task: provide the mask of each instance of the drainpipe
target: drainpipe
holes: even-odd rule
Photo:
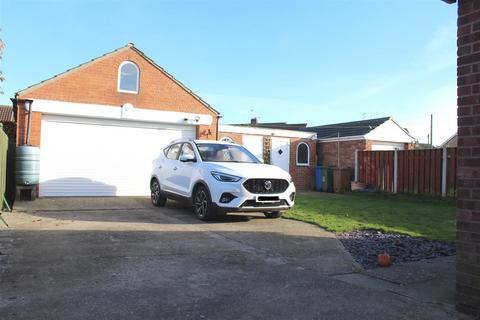
[[[219,136],[219,122],[222,117],[221,115],[217,115],[216,131],[216,135],[215,140],[218,140]]]
[[[337,167],[340,168],[340,133],[338,130],[337,135]]]
[[[33,100],[24,100],[24,106],[26,110],[27,108],[28,114],[27,132],[26,141],[25,145],[30,145],[30,141],[31,123],[31,113]]]

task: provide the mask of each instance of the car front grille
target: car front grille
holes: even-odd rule
[[[289,184],[288,180],[280,179],[247,179],[242,185],[250,192],[256,194],[271,194],[282,193],[288,188]]]

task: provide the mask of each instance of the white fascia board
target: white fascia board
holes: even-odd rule
[[[275,129],[255,127],[242,126],[228,125],[219,125],[218,132],[229,133],[233,133],[246,134],[268,136],[275,136],[282,137],[295,138],[316,139],[316,133],[312,132],[308,132],[292,130]]]
[[[128,108],[124,108],[120,106],[93,104],[78,103],[50,100],[34,99],[31,107],[33,112],[40,112],[46,114],[93,118],[137,121],[179,124],[198,125],[211,125],[213,120],[211,115],[188,113],[168,111],[144,109],[132,107]]]
[[[336,142],[341,141],[339,142],[346,141],[365,140],[366,140],[366,137],[363,135],[360,135],[356,136],[340,137],[317,139],[317,141],[321,143]]]

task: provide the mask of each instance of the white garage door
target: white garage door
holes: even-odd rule
[[[91,120],[76,118],[44,116],[41,129],[41,151],[40,184],[39,188],[40,196],[142,196],[149,195],[149,183],[152,160],[160,154],[167,143],[175,139],[186,137],[194,138],[195,131],[193,126],[180,126],[166,127],[165,125],[136,122],[108,120]]]
[[[371,150],[375,151],[379,151],[398,150],[403,150],[404,148],[404,144],[402,143],[398,143],[380,142],[376,142],[372,144]]]

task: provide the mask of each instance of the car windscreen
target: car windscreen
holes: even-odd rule
[[[204,143],[198,143],[197,145],[202,161],[209,162],[228,162],[251,163],[259,163],[258,159],[246,149],[244,147],[237,145],[224,144]]]

